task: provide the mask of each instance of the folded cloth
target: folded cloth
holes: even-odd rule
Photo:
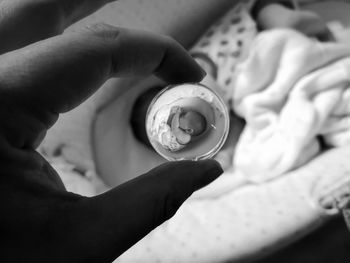
[[[306,163],[320,151],[320,143],[317,136],[322,136],[326,144],[333,146],[341,146],[350,142],[350,109],[349,105],[350,93],[349,85],[350,77],[350,48],[348,44],[334,43],[322,43],[289,29],[280,29],[261,33],[257,37],[246,60],[238,66],[232,86],[232,106],[238,114],[246,120],[246,126],[237,145],[234,163],[236,169],[244,173],[249,181],[260,182],[273,178]]]

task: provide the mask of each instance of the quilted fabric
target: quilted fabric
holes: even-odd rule
[[[197,199],[193,198],[184,204],[173,218],[155,230],[114,262],[250,262],[275,251],[287,245],[311,232],[327,221],[330,216],[338,213],[337,209],[323,210],[319,204],[319,200],[335,186],[335,182],[349,182],[349,168],[347,164],[350,156],[350,147],[332,150],[320,156],[303,167],[287,174],[281,179],[262,184],[247,185],[235,191],[222,192],[220,196]],[[216,189],[230,185],[234,185],[235,175],[227,173],[210,186]]]

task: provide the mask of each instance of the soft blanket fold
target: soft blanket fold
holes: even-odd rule
[[[325,142],[331,146],[340,146],[350,142],[349,102],[350,60],[350,47],[344,44],[336,43],[322,43],[291,30],[282,29],[264,32],[258,35],[251,47],[251,51],[247,59],[237,67],[236,75],[232,90],[233,106],[236,112],[245,119],[247,124],[242,134],[236,150],[234,165],[254,182],[261,182],[275,177],[306,163],[320,151],[318,136],[322,136]]]

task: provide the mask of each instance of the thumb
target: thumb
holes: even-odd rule
[[[65,240],[72,240],[66,243],[67,249],[72,253],[65,253],[80,256],[75,260],[85,262],[110,262],[121,254],[156,227],[173,216],[184,201],[195,191],[215,180],[223,171],[220,165],[213,160],[195,162],[185,161],[167,163],[154,169],[149,172],[103,194],[92,198],[82,199],[72,215],[72,220],[79,223],[78,227],[74,226]]]

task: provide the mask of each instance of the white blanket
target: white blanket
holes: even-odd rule
[[[252,45],[248,59],[237,68],[235,81],[233,83],[233,106],[236,112],[246,120],[246,126],[237,145],[234,163],[237,170],[242,171],[252,182],[261,182],[275,177],[304,164],[320,152],[320,143],[317,136],[321,136],[326,144],[330,146],[342,146],[350,143],[350,88],[350,48],[349,44],[329,43],[321,43],[292,30],[276,30],[268,32],[261,33]]]

